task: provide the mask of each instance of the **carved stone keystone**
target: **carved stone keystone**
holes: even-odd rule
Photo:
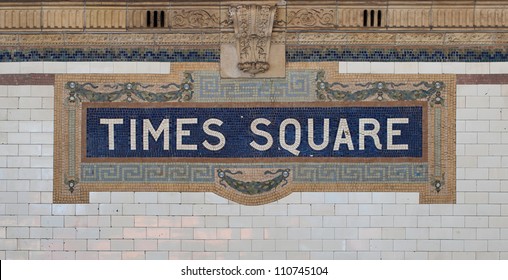
[[[270,49],[271,36],[276,6],[260,5],[239,5],[231,8],[237,44],[237,51],[239,54],[239,59],[238,68],[242,71],[253,75],[266,72],[270,66],[268,60]]]
[[[285,47],[284,43],[273,41],[272,31],[277,7],[275,3],[270,3],[254,4],[232,4],[229,9],[230,19],[233,23],[234,29],[234,42],[226,41],[221,44],[221,76],[224,78],[250,78],[285,77]]]

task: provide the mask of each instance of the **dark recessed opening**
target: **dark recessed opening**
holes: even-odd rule
[[[160,13],[160,27],[165,27],[165,13],[166,12],[162,11]]]
[[[149,27],[151,26],[151,15],[150,11],[147,11],[146,14],[146,26]]]
[[[382,21],[382,15],[381,10],[378,10],[377,25],[379,27],[381,27]]]
[[[153,23],[154,21],[153,27],[158,27],[158,12],[156,11],[154,11],[154,18]]]
[[[367,27],[368,19],[368,12],[369,11],[365,10],[363,12],[363,26],[366,27]]]
[[[376,11],[372,10],[370,12],[370,25],[371,27],[374,26],[374,20],[375,12]]]

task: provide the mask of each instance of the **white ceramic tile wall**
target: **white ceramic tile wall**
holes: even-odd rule
[[[508,85],[458,85],[457,91],[457,205],[419,205],[417,193],[295,193],[275,203],[253,207],[237,205],[211,193],[91,193],[90,204],[66,205],[52,204],[53,90],[52,86],[0,86],[0,259],[281,259],[508,259],[508,126]],[[342,62],[339,69],[344,73],[508,73],[507,63],[390,63]],[[53,73],[169,73],[169,63],[73,63],[43,62],[39,63],[0,63],[0,73],[21,73],[30,72]]]
[[[162,74],[168,74],[170,70],[170,62],[4,62],[0,64],[0,74],[13,74],[36,73],[118,73],[125,73]]]

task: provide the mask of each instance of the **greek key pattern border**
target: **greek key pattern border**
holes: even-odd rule
[[[293,171],[293,182],[304,183],[377,183],[381,182],[392,183],[419,183],[428,181],[428,165],[420,163],[382,164],[358,164],[354,163],[344,164],[299,164],[290,163],[269,165],[263,164],[235,164],[233,169],[248,169],[252,168],[265,169],[279,169],[286,168]],[[215,170],[231,168],[232,164],[185,164],[157,163],[147,164],[81,164],[81,182],[125,182],[178,183],[213,183],[215,179]]]

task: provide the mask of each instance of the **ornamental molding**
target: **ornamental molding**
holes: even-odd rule
[[[221,21],[220,9],[215,8],[207,9],[197,9],[188,7],[190,8],[176,9],[170,11],[171,16],[169,20],[169,27],[173,29],[190,29],[194,28],[201,29],[207,29],[216,28],[227,23],[227,21]]]
[[[230,12],[234,27],[236,46],[238,58],[237,66],[240,71],[247,73],[253,76],[257,74],[267,72],[270,68],[269,57],[272,32],[276,9],[276,5],[265,5],[249,4],[247,5],[235,5],[230,8]]]
[[[428,31],[443,30],[467,30],[475,32],[479,30],[502,30],[508,28],[508,7],[505,1],[436,1],[413,4],[414,1],[405,1],[396,5],[388,5],[386,1],[317,1],[313,4],[308,1],[278,1],[272,0],[240,1],[229,1],[169,1],[150,2],[118,1],[32,1],[0,1],[0,32],[17,32],[21,31],[40,32],[49,32],[74,31],[79,32],[102,31],[130,32],[137,30],[165,33],[184,30],[206,32],[219,32],[223,29],[232,29],[233,25],[229,18],[229,7],[240,5],[274,5],[276,12],[273,28],[292,31],[307,30],[337,31],[350,30],[424,30]],[[165,12],[164,24],[155,29],[147,26],[147,11]],[[380,24],[375,26],[364,26],[365,11],[381,12]]]
[[[369,46],[448,46],[452,47],[463,46],[504,46],[508,44],[508,32],[406,32],[402,33],[392,32],[359,33],[345,31],[340,33],[336,32],[293,32],[289,33],[279,32],[272,32],[270,45],[305,46],[321,45],[326,46],[350,46],[354,45]],[[216,47],[222,44],[236,44],[235,32],[224,32],[222,33],[192,33],[156,34],[136,33],[122,34],[112,33],[108,34],[100,33],[70,33],[48,34],[0,34],[0,46],[4,48],[42,48],[61,47],[65,48],[84,47],[121,47],[128,46],[139,47],[196,46],[205,46]]]
[[[301,28],[307,28],[316,29],[325,28],[332,29],[338,26],[336,12],[335,8],[331,7],[322,6],[317,8],[287,8],[286,14],[286,18],[282,17],[277,19],[276,23],[276,27]]]

